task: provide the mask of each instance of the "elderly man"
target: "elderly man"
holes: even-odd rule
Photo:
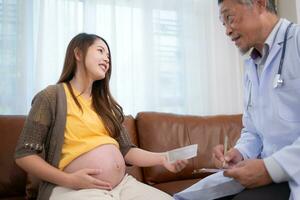
[[[249,59],[245,61],[244,98],[243,130],[237,144],[224,155],[224,149],[223,144],[215,147],[213,154],[216,166],[226,168],[224,174],[213,175],[204,179],[185,191],[175,195],[175,199],[212,199],[234,194],[233,196],[221,198],[239,200],[243,199],[280,200],[300,200],[300,27],[284,19],[278,18],[273,0],[218,0],[220,11],[220,18],[226,30],[226,33],[239,49],[242,54],[250,53]],[[231,188],[229,192],[222,192],[218,191],[227,188]],[[208,191],[212,194],[207,195]],[[189,191],[193,190],[193,194]]]

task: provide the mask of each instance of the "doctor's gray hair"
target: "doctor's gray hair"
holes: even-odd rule
[[[275,4],[275,0],[266,0],[267,5],[266,8],[268,11],[272,13],[277,15],[277,10]],[[244,4],[251,5],[249,6],[253,5],[253,4],[255,0],[234,0],[238,2],[239,3]],[[218,4],[220,4],[225,0],[218,0]]]

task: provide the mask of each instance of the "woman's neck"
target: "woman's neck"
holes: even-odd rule
[[[90,98],[91,96],[92,86],[92,82],[81,77],[79,77],[75,75],[71,81],[70,82],[71,86],[79,92],[80,92],[81,96],[83,96],[85,98]]]

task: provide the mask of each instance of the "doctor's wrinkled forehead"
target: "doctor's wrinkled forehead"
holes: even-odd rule
[[[264,5],[266,9],[267,10],[272,13],[276,15],[277,15],[277,10],[275,2],[275,0],[218,0],[218,4],[220,7],[222,3],[225,2],[230,2],[232,4],[237,3],[246,5],[251,6],[256,3],[261,4],[259,5]],[[223,14],[225,10],[224,11],[220,10],[220,17],[222,12]],[[224,9],[226,9],[225,7]]]

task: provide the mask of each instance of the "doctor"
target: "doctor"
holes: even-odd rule
[[[300,199],[300,26],[278,17],[272,0],[218,0],[220,12],[220,18],[226,30],[226,33],[239,49],[242,54],[250,53],[249,59],[245,61],[243,131],[235,147],[231,149],[224,155],[223,144],[215,147],[213,155],[216,166],[233,167],[224,173],[224,176],[231,177],[247,188],[240,193],[227,199],[285,199],[296,200]]]

